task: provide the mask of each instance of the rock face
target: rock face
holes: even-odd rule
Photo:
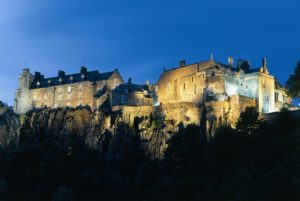
[[[4,147],[11,145],[15,145],[18,144],[19,134],[18,129],[20,125],[19,122],[19,116],[15,114],[14,113],[12,109],[7,107],[3,107],[1,108],[0,109],[0,144],[3,148]]]
[[[123,114],[119,111],[106,113],[99,111],[92,111],[88,108],[82,108],[78,109],[47,109],[32,111],[27,114],[23,124],[20,128],[20,144],[28,140],[39,140],[48,137],[50,137],[62,140],[72,137],[78,137],[84,141],[87,146],[98,150],[103,154],[114,157],[122,152],[122,150],[131,145],[130,143],[134,141],[138,143],[139,147],[152,157],[157,158],[161,158],[167,146],[167,141],[177,130],[177,126],[171,121],[167,121],[151,116],[135,117],[133,123],[131,125],[123,119]]]

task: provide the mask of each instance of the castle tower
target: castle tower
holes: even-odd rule
[[[24,68],[26,69],[23,69],[22,73],[18,79],[18,88],[15,94],[14,105],[14,110],[17,114],[21,114],[26,112],[27,111],[32,108],[32,98],[30,92],[30,86],[33,80],[33,76],[28,68]]]

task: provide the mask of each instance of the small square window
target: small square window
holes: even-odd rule
[[[72,87],[70,86],[68,86],[67,91],[69,93],[73,92],[72,91]]]

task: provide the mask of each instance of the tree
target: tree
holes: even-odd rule
[[[299,60],[296,67],[295,68],[294,73],[291,75],[290,76],[286,83],[288,89],[288,93],[291,97],[295,98],[300,97],[300,60]]]
[[[250,134],[254,131],[259,128],[262,123],[262,121],[259,117],[259,114],[254,107],[246,107],[245,111],[242,112],[236,124],[236,127],[238,131],[242,131],[245,133]]]

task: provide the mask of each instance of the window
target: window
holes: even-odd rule
[[[212,71],[211,76],[215,76],[216,72],[215,74],[215,71]]]
[[[72,98],[71,94],[68,94],[67,97],[68,101],[69,100]]]
[[[170,93],[171,93],[171,85],[170,81],[167,85],[167,92]]]
[[[186,88],[186,84],[184,82],[183,86],[183,90],[187,89]]]
[[[118,86],[118,80],[116,79],[114,79],[114,85],[115,87]]]
[[[78,93],[78,98],[82,98],[82,94],[83,95],[81,91],[79,92]]]
[[[196,83],[194,86],[194,94],[196,94]]]
[[[44,95],[44,100],[47,100],[48,96],[47,98],[47,95]]]
[[[121,104],[125,104],[125,95],[121,95]]]
[[[59,94],[62,93],[62,88],[58,88],[57,91]]]
[[[139,103],[139,99],[136,99],[136,102]]]
[[[194,77],[191,77],[191,81],[194,82]]]
[[[68,86],[67,91],[69,93],[73,92],[72,91],[72,87],[70,86]]]
[[[278,102],[278,99],[279,95],[276,91],[275,93],[275,102]]]

